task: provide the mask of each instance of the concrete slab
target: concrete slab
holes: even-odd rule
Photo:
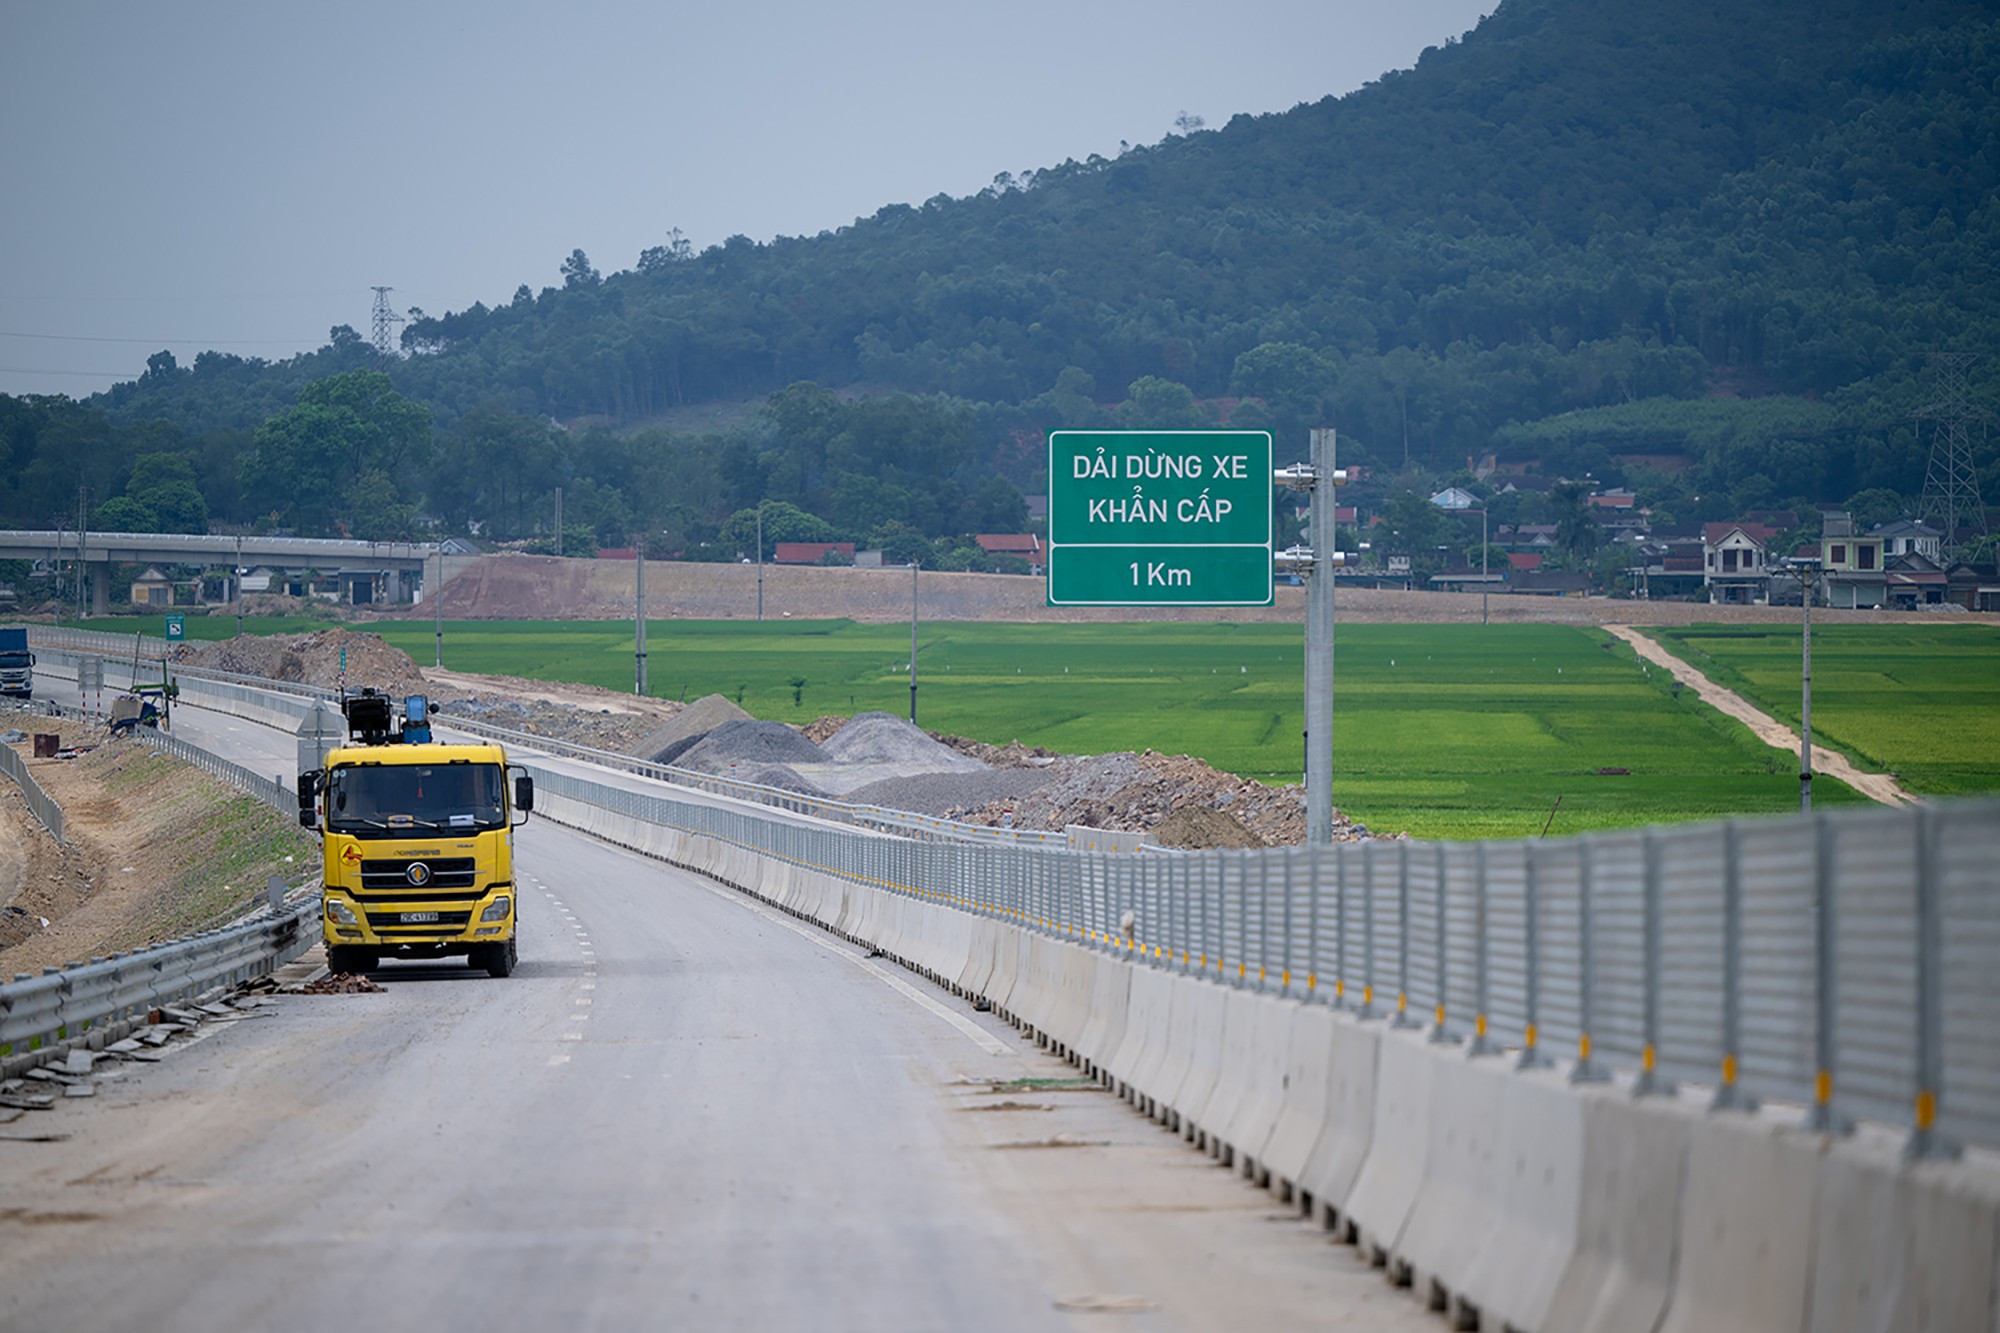
[[[1261,1167],[1269,1173],[1268,1183],[1275,1193],[1296,1189],[1328,1117],[1329,1066],[1331,1062],[1335,1015],[1327,1006],[1310,1004],[1297,1007],[1288,1028],[1282,1076],[1283,1097],[1279,1113],[1266,1139],[1255,1151]]]
[[[1818,1142],[1815,1137],[1781,1131],[1755,1117],[1725,1112],[1705,1115],[1692,1133],[1683,1190],[1674,1289],[1660,1333],[1730,1333],[1804,1328],[1812,1266],[1813,1211],[1817,1200]]]
[[[1310,1196],[1315,1215],[1325,1225],[1336,1212],[1345,1218],[1351,1197],[1372,1145],[1381,1025],[1360,1022],[1347,1013],[1336,1013],[1331,1026],[1323,1125],[1298,1176],[1298,1186]]]
[[[2000,1295],[1995,1276],[2000,1267],[2000,1167],[1984,1156],[1955,1162],[1904,1162],[1899,1145],[1881,1136],[1832,1144],[1822,1159],[1817,1207],[1813,1221],[1813,1271],[1810,1304],[1813,1333],[1854,1333],[1882,1329],[1991,1329],[2000,1324]]]
[[[1659,1325],[1671,1294],[1683,1179],[1691,1135],[1704,1112],[1668,1097],[1635,1099],[1620,1090],[1599,1089],[1582,1093],[1584,1147],[1577,1248],[1563,1274],[1543,1325],[1545,1333],[1649,1333]]]
[[[1384,1030],[1379,1035],[1370,1138],[1367,1155],[1343,1210],[1371,1262],[1385,1262],[1394,1251],[1422,1187],[1432,1135],[1431,1118],[1434,1101],[1432,1079],[1436,1063],[1420,1035]]]
[[[1486,1085],[1499,1087],[1499,1141],[1491,1179],[1496,1192],[1489,1200],[1493,1224],[1468,1268],[1444,1274],[1446,1288],[1478,1308],[1488,1326],[1544,1329],[1560,1283],[1578,1248],[1585,1160],[1584,1095],[1552,1071],[1515,1071],[1509,1061],[1485,1059],[1470,1064]],[[1454,1050],[1446,1058],[1464,1058]]]

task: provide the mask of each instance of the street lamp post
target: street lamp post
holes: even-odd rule
[[[917,722],[917,701],[918,681],[917,668],[918,646],[918,580],[919,562],[913,557],[910,565],[912,577],[911,632],[911,648],[909,669],[910,681],[910,720],[914,727]]]
[[[757,528],[756,551],[757,586],[756,619],[760,624],[763,619],[763,589],[764,585],[762,549],[763,545],[763,527],[764,501],[760,500],[757,509]]]
[[[243,590],[241,585],[243,576],[242,553],[242,537],[239,533],[236,538],[236,558],[232,573],[232,582],[236,607],[236,636],[241,637],[243,630]]]

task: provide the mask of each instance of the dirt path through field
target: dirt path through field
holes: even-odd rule
[[[1633,646],[1642,658],[1666,668],[1674,678],[1694,688],[1699,697],[1722,712],[1746,724],[1764,743],[1796,755],[1801,747],[1799,734],[1748,703],[1741,695],[1720,686],[1633,626],[1606,624],[1604,629]],[[1902,789],[1891,775],[1866,773],[1856,768],[1845,756],[1814,744],[1812,751],[1813,772],[1836,778],[1877,802],[1892,806],[1914,805],[1917,799]]]

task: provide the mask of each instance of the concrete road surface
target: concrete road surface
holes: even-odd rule
[[[386,994],[281,997],[266,1017],[210,1028],[157,1065],[130,1066],[98,1093],[0,1128],[68,1133],[61,1143],[0,1138],[0,1330],[475,1329],[1215,1329],[1249,1327],[1431,1331],[1438,1323],[1344,1248],[1107,1094],[1070,1081],[1076,1072],[915,976],[732,892],[540,820],[519,835],[524,878],[521,968],[502,982],[462,966],[390,963],[375,974]]]

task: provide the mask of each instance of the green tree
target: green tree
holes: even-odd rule
[[[427,461],[432,450],[431,409],[397,394],[385,373],[357,369],[308,384],[293,408],[266,421],[256,432],[252,453],[243,464],[243,485],[247,494],[272,500],[277,518],[304,533],[328,534],[345,525],[348,488],[369,472],[381,472],[415,500],[404,468]]]
[[[1152,376],[1143,376],[1129,386],[1126,400],[1115,410],[1119,425],[1125,429],[1144,430],[1199,429],[1212,424],[1208,414],[1195,400],[1193,393],[1186,385]]]
[[[562,263],[560,271],[564,281],[564,288],[571,291],[593,289],[602,283],[601,275],[591,264],[585,252],[578,248]]]
[[[764,539],[763,560],[772,560],[778,542],[829,542],[837,539],[833,526],[785,501],[772,501],[763,506],[762,530]],[[757,547],[758,511],[755,507],[738,510],[721,525],[719,540],[724,549],[747,555],[755,552]]]

